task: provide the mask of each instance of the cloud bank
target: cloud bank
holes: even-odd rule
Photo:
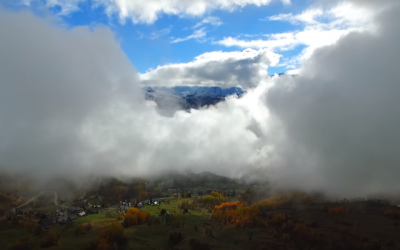
[[[328,190],[334,193],[353,195],[378,192],[398,192],[400,188],[396,177],[400,174],[400,157],[397,151],[400,149],[400,138],[398,130],[400,123],[399,101],[398,94],[400,90],[399,79],[396,69],[400,62],[400,47],[397,42],[400,37],[400,30],[396,27],[399,20],[399,6],[398,3],[377,17],[375,21],[379,26],[377,33],[355,32],[340,40],[337,44],[320,49],[305,63],[299,76],[292,78],[283,78],[276,81],[275,86],[268,91],[267,102],[269,109],[282,123],[286,136],[286,147],[277,148],[276,153],[286,159],[278,163],[288,169],[279,173],[291,173],[279,181],[290,184],[290,179],[298,186]],[[303,183],[295,182],[297,176],[303,176]]]
[[[202,16],[205,14],[214,10],[226,10],[230,11],[250,5],[263,6],[268,4],[273,0],[193,0],[189,1],[185,0],[151,0],[147,1],[137,0],[96,0],[92,2],[93,7],[100,7],[104,8],[107,15],[111,16],[115,14],[119,16],[120,21],[124,22],[126,19],[130,19],[134,23],[154,23],[162,14],[184,16]],[[88,0],[45,0],[47,7],[59,7],[60,11],[59,14],[66,15],[72,12],[79,11],[79,5],[87,1]],[[19,0],[22,4],[29,5],[36,0]],[[290,4],[290,0],[281,0],[285,4]]]
[[[191,63],[162,66],[143,75],[138,75],[116,41],[111,31],[106,28],[76,28],[67,31],[25,12],[15,13],[0,12],[0,122],[0,169],[8,171],[24,171],[41,178],[58,174],[88,174],[135,175],[156,173],[163,170],[188,168],[197,172],[208,171],[228,176],[240,176],[244,174],[268,180],[278,186],[322,191],[341,196],[354,196],[380,192],[393,193],[400,191],[398,183],[400,137],[398,131],[400,124],[398,70],[400,60],[399,31],[398,27],[400,8],[396,1],[387,1],[389,8],[383,8],[382,12],[372,20],[376,27],[375,32],[353,31],[334,44],[317,49],[305,63],[296,77],[262,77],[266,67],[280,57],[266,49],[231,52],[214,52],[201,55]],[[178,111],[171,117],[159,116],[154,103],[145,101],[140,86],[146,79],[150,85],[168,85],[193,83],[248,86],[248,93],[240,99],[232,98],[215,106],[202,110],[193,110],[189,113]],[[367,9],[374,5],[354,1]]]
[[[145,102],[138,75],[108,28],[100,27],[92,31],[86,27],[64,30],[27,12],[11,13],[2,11],[0,15],[0,55],[0,138],[0,170],[15,172],[25,172],[42,179],[57,175],[68,176],[81,175],[138,175],[156,173],[164,170],[189,168],[195,171],[211,170],[219,174],[235,175],[256,163],[259,139],[249,126],[255,127],[264,117],[260,109],[265,109],[256,96],[263,92],[263,86],[249,92],[249,96],[237,99],[232,98],[214,108],[190,112],[176,112],[172,118],[159,115],[154,102]],[[263,51],[248,51],[229,54],[212,53],[202,57],[206,61],[212,61],[213,56],[230,63],[234,57],[233,65],[240,66],[239,59],[246,67],[247,61],[256,60],[251,64],[262,63]]]

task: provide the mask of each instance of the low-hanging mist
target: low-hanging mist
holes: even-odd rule
[[[400,156],[396,153],[400,148],[400,138],[397,131],[400,126],[399,98],[400,88],[396,69],[400,61],[399,46],[396,41],[400,38],[400,31],[397,27],[399,8],[395,1],[386,1],[387,6],[372,21],[379,27],[372,32],[352,32],[334,45],[318,49],[304,64],[298,76],[269,77],[261,67],[259,72],[254,60],[243,60],[249,50],[236,52],[239,59],[229,58],[229,64],[240,68],[238,79],[242,82],[252,81],[243,98],[230,98],[213,106],[189,112],[178,111],[171,117],[162,116],[157,111],[155,103],[144,99],[140,77],[121,49],[112,32],[106,27],[89,28],[83,27],[66,30],[49,21],[41,19],[28,12],[11,13],[0,9],[0,170],[8,172],[25,172],[39,178],[50,178],[57,175],[72,176],[97,175],[130,176],[152,174],[171,169],[189,169],[196,172],[207,171],[231,177],[247,176],[269,180],[277,186],[325,191],[332,194],[350,196],[381,192],[393,193],[400,190],[396,177],[400,172]],[[199,67],[190,69],[197,72],[196,77],[206,70]],[[269,51],[271,62],[276,61],[277,55]],[[221,67],[225,77],[229,67]],[[198,77],[199,85],[209,85]],[[232,68],[232,76],[239,73]],[[225,61],[212,58],[221,64]]]

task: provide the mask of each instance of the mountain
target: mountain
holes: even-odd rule
[[[240,98],[245,92],[239,87],[224,88],[218,87],[192,86],[177,86],[173,87],[145,87],[143,88],[146,100],[151,100],[155,101],[160,109],[178,110],[181,109],[186,110],[193,109],[197,109],[203,107],[203,106],[214,105],[221,101],[224,101],[226,97],[230,96],[235,95]]]

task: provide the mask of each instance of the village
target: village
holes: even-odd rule
[[[222,190],[212,189],[198,189],[194,195],[191,191],[184,191],[179,188],[168,188],[162,192],[154,193],[142,191],[138,195],[122,199],[120,195],[99,194],[100,189],[96,189],[91,191],[85,191],[83,195],[78,198],[72,199],[63,199],[57,200],[57,193],[48,191],[52,195],[46,195],[46,191],[41,193],[22,206],[19,206],[10,210],[10,217],[14,216],[20,219],[36,222],[39,227],[44,231],[48,231],[51,227],[63,225],[67,228],[72,228],[78,219],[91,215],[98,214],[104,214],[105,218],[118,217],[120,213],[125,213],[131,208],[136,208],[140,210],[147,206],[159,206],[164,203],[169,204],[170,200],[174,200],[197,197],[196,198],[211,194],[213,192]],[[44,210],[34,205],[37,199],[51,201],[54,199],[52,209]],[[235,190],[224,191],[227,197],[232,197],[236,196]],[[172,211],[161,210],[160,215],[171,215]],[[131,182],[127,185],[133,186],[136,185],[140,186],[144,183],[136,182]],[[227,185],[214,185],[221,189],[225,189]]]

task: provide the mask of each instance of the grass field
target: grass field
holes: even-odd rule
[[[79,218],[76,222],[76,225],[80,225],[86,223],[93,222],[99,220],[106,219],[106,218],[105,214],[92,214],[94,215],[90,215],[83,217]],[[115,219],[114,220],[115,222]]]

